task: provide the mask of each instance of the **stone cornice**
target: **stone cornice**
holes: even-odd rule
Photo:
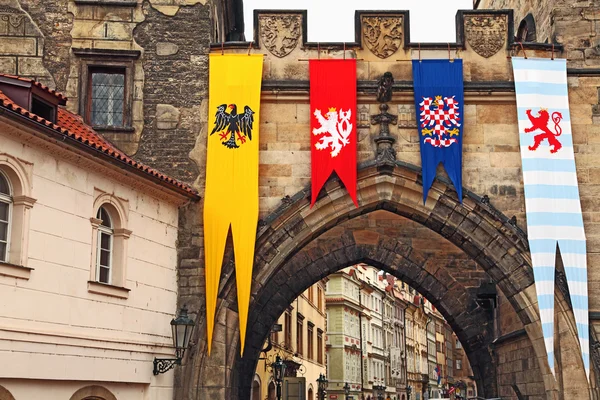
[[[464,92],[465,104],[500,103],[516,104],[514,82],[508,81],[487,81],[475,82],[465,81],[464,86]],[[308,80],[267,80],[262,83],[261,101],[268,103],[303,103],[308,104],[310,100],[309,95],[310,85]],[[404,104],[414,104],[413,81],[395,81],[393,88],[393,95],[391,103]],[[358,80],[357,85],[357,102],[361,104],[377,104],[376,94],[377,86],[377,81]],[[596,70],[569,70],[568,76],[600,76],[600,69]]]

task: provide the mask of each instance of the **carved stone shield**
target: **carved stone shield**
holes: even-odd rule
[[[362,28],[363,40],[369,50],[378,57],[383,59],[387,58],[396,52],[400,47],[402,43],[403,33],[402,29],[403,25],[402,16],[395,17],[365,16],[362,20]]]
[[[488,58],[494,55],[503,47],[506,38],[507,24],[507,19],[506,15],[482,14],[484,15],[471,15],[465,16],[465,32],[468,43],[476,53],[483,57]]]
[[[268,14],[259,16],[260,36],[262,42],[269,52],[277,57],[281,58],[286,56],[292,52],[296,47],[301,34],[301,15],[280,14]]]

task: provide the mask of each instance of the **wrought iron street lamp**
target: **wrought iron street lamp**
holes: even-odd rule
[[[350,386],[346,381],[344,387],[345,399],[348,400],[350,392]]]
[[[281,357],[277,354],[275,361],[271,365],[273,372],[273,377],[275,381],[276,385],[277,395],[277,400],[281,400],[281,387],[285,373],[286,365],[283,361]]]
[[[176,350],[176,358],[164,359],[155,358],[153,364],[154,365],[153,374],[156,375],[167,372],[176,365],[181,365],[181,363],[193,332],[195,324],[195,321],[190,318],[189,319],[187,307],[183,306],[178,316],[171,321],[172,334],[173,338],[174,346]]]
[[[325,400],[326,393],[326,389],[328,382],[328,381],[323,373],[322,372],[317,380],[318,386],[318,392],[319,400]]]

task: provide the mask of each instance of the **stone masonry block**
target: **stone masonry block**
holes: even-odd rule
[[[160,42],[156,44],[156,52],[158,56],[167,56],[176,54],[179,50],[179,48],[176,44],[168,42]]]
[[[16,67],[16,57],[0,57],[0,73],[9,74],[17,74]]]
[[[180,110],[173,106],[169,104],[157,104],[156,109],[156,113],[157,129],[175,129],[179,121],[180,115]]]
[[[0,55],[30,55],[28,56],[36,55],[37,49],[37,40],[34,38],[6,37],[3,37],[0,41]]]
[[[46,68],[43,64],[43,61],[41,57],[19,57],[18,70],[18,75],[31,76],[41,76],[48,75],[48,72]]]

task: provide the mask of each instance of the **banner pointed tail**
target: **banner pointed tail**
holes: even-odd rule
[[[584,368],[589,380],[590,368],[586,243],[575,164],[568,98],[566,67],[566,60],[527,59],[512,57],[518,112],[520,141],[528,233],[540,316],[549,365],[554,374],[554,291],[556,248],[558,244],[567,280],[576,323]]]
[[[204,232],[207,332],[209,355],[211,350],[219,283],[225,245],[230,226],[232,230],[238,294],[238,303],[240,318],[241,347],[243,352],[250,294],[258,213],[258,156],[260,101],[263,55],[215,55],[211,54],[209,60],[209,111],[205,198],[204,205]]]
[[[311,166],[311,207],[314,205],[321,189],[333,172],[335,171],[346,188],[354,204],[358,206],[356,195],[357,166],[356,161],[357,145],[356,122],[356,59],[330,59],[326,60],[310,60],[309,64],[310,74]]]
[[[414,60],[412,64],[413,70],[415,105],[421,155],[423,183],[423,199],[425,203],[430,188],[436,176],[437,166],[442,163],[456,190],[459,201],[462,202],[462,150],[464,101],[463,66],[461,58],[453,60]]]

